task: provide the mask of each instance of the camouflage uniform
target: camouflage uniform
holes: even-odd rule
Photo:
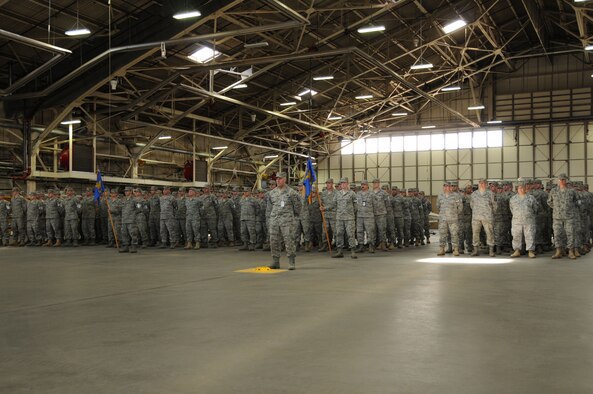
[[[27,230],[27,234],[30,245],[34,245],[39,246],[41,242],[42,238],[40,232],[39,220],[40,220],[41,211],[40,207],[41,205],[39,200],[35,199],[33,192],[32,195],[32,199],[27,202],[26,223]]]
[[[471,194],[470,204],[472,211],[472,234],[474,251],[472,252],[475,254],[479,253],[480,233],[482,227],[483,227],[487,238],[487,245],[490,247],[492,255],[495,243],[493,231],[493,225],[494,211],[496,208],[496,204],[494,195],[490,190],[486,189],[485,191],[476,190]]]
[[[160,198],[156,193],[150,196],[149,203],[149,230],[151,245],[153,246],[157,244],[161,240],[160,233],[161,224],[160,221]],[[153,192],[157,191],[153,189]]]
[[[259,206],[258,215],[256,219],[256,249],[262,249],[264,242],[268,239],[267,232],[267,227],[265,226],[266,220],[266,205],[263,193],[260,193],[260,197],[257,199]]]
[[[382,250],[386,250],[386,245],[388,244],[387,231],[387,206],[390,205],[388,193],[379,188],[373,190],[375,199],[374,204],[375,228],[375,242],[379,244],[379,246]],[[376,179],[373,182],[374,185],[380,184],[380,180]],[[358,206],[359,210],[362,207]]]
[[[432,211],[432,205],[430,201],[426,196],[422,195],[421,199],[423,204],[424,212],[424,220],[423,225],[424,235],[426,239],[427,243],[430,243],[430,217],[429,215]]]
[[[52,192],[52,196],[47,200],[45,204],[46,222],[46,230],[48,241],[47,246],[52,246],[51,240],[55,238],[57,246],[61,246],[62,239],[61,218],[63,214],[63,208],[62,201]]]
[[[463,194],[461,198],[463,207],[462,213],[460,217],[459,228],[459,249],[461,254],[465,250],[471,253],[473,251],[472,234],[472,219],[471,198],[471,194]]]
[[[388,202],[386,206],[387,214],[386,218],[387,226],[387,235],[389,244],[391,249],[393,249],[393,247],[396,243],[396,237],[397,239],[395,228],[395,222],[393,209],[392,202],[393,198],[390,190],[388,185],[383,185],[383,189],[387,194],[387,200]]]
[[[322,204],[324,208],[324,212],[323,212],[325,219],[327,234],[329,237],[329,243],[331,243],[336,234],[336,200],[337,190],[333,189],[332,191],[326,190],[322,191],[320,198]],[[322,234],[322,245],[320,245],[320,251],[324,251],[327,250],[328,241],[326,238],[326,230]],[[330,177],[326,183],[330,182],[333,183],[333,181]]]
[[[521,249],[524,235],[526,248],[529,251],[535,251],[536,221],[537,214],[540,206],[534,196],[527,194],[522,197],[518,194],[515,194],[510,200],[509,204],[512,215],[512,248],[516,251]]]
[[[240,210],[241,226],[241,235],[243,244],[243,248],[239,250],[247,250],[254,251],[257,238],[256,237],[256,218],[258,217],[260,205],[256,199],[249,195],[243,197],[240,202],[241,212]]]
[[[108,228],[110,226],[109,219],[108,208],[106,202],[107,195],[103,194],[98,203],[99,219],[100,238],[102,243],[107,243],[109,239],[107,234],[109,233]]]
[[[175,248],[179,241],[179,236],[177,232],[178,223],[176,219],[177,199],[170,194],[166,195],[164,194],[159,198],[160,214],[160,227],[161,243],[160,247],[165,248],[168,241],[171,248]]]
[[[404,198],[397,190],[396,193],[392,196],[391,200],[391,204],[394,218],[395,231],[397,239],[397,244],[398,248],[401,248],[407,238],[405,236],[404,211],[405,201],[404,203]]]
[[[26,238],[26,200],[19,194],[13,196],[10,203],[12,218],[12,223],[11,227],[13,234],[13,243],[16,243],[18,238],[19,245],[22,246],[25,244]]]
[[[358,245],[357,251],[362,251],[366,231],[366,233],[369,250],[372,254],[375,251],[377,223],[376,222],[377,218],[376,211],[377,200],[383,198],[374,192],[369,190],[361,190],[356,193],[356,202],[357,206],[356,213],[356,225]],[[379,215],[384,219],[386,215]],[[366,180],[362,182],[365,184]]]
[[[225,236],[229,244],[233,243],[235,241],[234,226],[234,211],[236,210],[235,205],[235,200],[225,197],[223,197],[219,202],[219,223],[218,232],[219,238],[223,239]],[[239,208],[239,210],[239,216],[241,213]],[[237,230],[241,230],[240,226]]]
[[[510,196],[502,192],[502,189],[499,189],[495,196],[496,207],[494,215],[493,229],[494,233],[495,242],[498,248],[498,251],[500,255],[501,249],[506,249],[512,245],[510,245],[511,217],[511,213],[509,205]]]
[[[461,197],[458,192],[450,192],[446,190],[445,192],[440,194],[437,199],[437,208],[439,211],[439,223],[438,227],[439,233],[439,244],[440,248],[439,255],[444,255],[445,251],[444,251],[449,236],[454,247],[454,254],[459,255],[459,241],[458,237],[459,233],[459,217],[463,211],[463,205]],[[446,187],[450,187],[448,184]]]
[[[64,198],[65,226],[64,237],[67,244],[71,243],[75,246],[78,246],[78,241],[80,236],[79,231],[79,212],[82,207],[80,202],[77,197],[73,196],[68,196]]]
[[[121,242],[121,207],[122,201],[118,196],[113,193],[110,198],[108,202],[109,206],[108,207],[111,212],[111,218],[112,222],[108,226],[108,247],[113,247],[116,243],[115,239],[117,236],[118,243]],[[115,230],[115,234],[112,232]]]
[[[201,220],[200,216],[201,206],[201,200],[196,196],[189,196],[185,199],[186,213],[186,228],[187,242],[191,244],[195,242],[195,246],[194,249],[199,249],[200,247],[201,236],[200,229]]]
[[[10,203],[0,198],[0,241],[2,242],[2,246],[7,246],[9,241],[8,224],[8,219],[10,208]]]
[[[357,245],[355,236],[356,234],[355,222],[357,206],[357,198],[355,193],[350,190],[339,190],[335,193],[336,219],[336,244],[338,251],[334,257],[341,257],[342,251],[345,245],[345,235],[348,239],[348,245],[353,252]],[[342,179],[340,183],[348,181],[343,179]]]
[[[149,201],[142,196],[138,194],[140,194],[139,188],[134,190],[135,195],[133,198],[137,208],[135,219],[135,223],[138,231],[138,235],[142,243],[142,248],[145,248],[150,245],[150,237],[148,221],[149,213]]]
[[[314,242],[320,247],[323,240],[323,231],[324,233],[322,216],[321,214],[319,202],[317,197],[313,197],[311,204],[308,205],[309,215],[309,238],[312,243]]]
[[[310,235],[309,230],[310,222],[308,204],[309,206],[308,199],[299,193],[299,197],[301,202],[301,207],[299,216],[296,218],[295,227],[295,241],[296,249],[299,250],[301,242],[301,236],[302,234],[303,242],[309,252]]]
[[[271,252],[273,259],[273,263],[272,267],[279,268],[280,255],[283,241],[286,247],[286,252],[289,259],[289,268],[294,270],[296,252],[296,248],[294,242],[294,225],[296,218],[300,215],[301,202],[297,192],[285,185],[282,188],[278,187],[269,192],[269,197],[267,209],[270,213],[270,228],[269,226]],[[279,173],[276,178],[283,178],[286,174]]]
[[[422,235],[422,230],[419,210],[423,209],[420,202],[414,195],[410,195],[408,198],[410,214],[411,219],[410,226],[411,232],[410,236],[409,243],[418,246],[420,245],[420,239]],[[414,190],[411,191],[414,192]]]
[[[95,201],[94,196],[90,195],[83,198],[81,202],[81,210],[82,234],[83,234],[85,243],[94,245],[96,237],[95,230],[95,221],[96,215],[97,205]]]
[[[217,211],[218,205],[215,196],[210,193],[207,193],[201,196],[202,205],[201,220],[201,243],[202,247],[208,247],[208,233],[210,233],[210,242],[213,247],[217,247],[218,241]]]
[[[403,197],[402,200],[403,211],[404,233],[404,246],[408,247],[412,239],[411,225],[412,225],[411,202],[410,197]]]
[[[125,193],[128,193],[121,202],[121,224],[122,246],[118,252],[128,252],[135,253],[138,245],[138,228],[136,224],[136,217],[138,214],[142,214],[142,203],[131,196],[132,189],[128,188]]]
[[[185,197],[184,192],[185,194],[185,188],[180,188],[177,195],[176,200],[176,206],[177,208],[175,214],[177,224],[178,236],[179,234],[178,242],[185,243],[187,238],[186,233],[186,216]]]
[[[575,191],[567,187],[563,188],[558,187],[551,190],[547,203],[551,207],[553,215],[553,223],[554,243],[556,248],[565,248],[574,249],[574,217],[577,210],[577,197]]]

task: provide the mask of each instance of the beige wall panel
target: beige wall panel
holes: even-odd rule
[[[418,184],[419,191],[424,191],[426,195],[431,195],[430,189],[431,187],[431,183],[426,181],[419,181]]]
[[[519,170],[518,177],[532,177],[534,176],[533,171],[533,165],[532,161],[527,163],[519,163]]]
[[[354,160],[353,155],[346,155],[342,156],[342,167],[345,168],[352,168],[353,166]],[[333,166],[332,167],[333,169]]]
[[[431,152],[429,151],[420,151],[422,152],[418,152],[418,165],[430,165],[430,158]]]
[[[458,165],[447,165],[445,168],[445,180],[453,180],[458,179]]]
[[[568,158],[568,145],[564,144],[556,144],[552,146],[552,160],[556,161],[561,160],[567,160]]]
[[[432,179],[435,180],[445,180],[445,167],[443,166],[433,166],[432,173]]]
[[[543,161],[541,162],[535,162],[535,172],[534,176],[538,178],[547,178],[549,175],[549,162],[547,161]]]
[[[519,145],[531,145],[533,142],[533,128],[530,126],[521,126],[519,129]]]
[[[567,162],[563,161],[554,161],[552,164],[553,172],[553,176],[557,176],[561,173],[565,173],[569,175],[568,173],[568,169]]]
[[[503,150],[503,159],[505,162],[516,161],[517,161],[517,156],[518,148],[513,146],[514,147],[504,147]]]
[[[405,178],[406,182],[411,181],[411,182],[415,182],[416,180],[416,167],[405,167]]]
[[[585,142],[584,124],[580,123],[582,124],[570,124],[569,127],[569,141],[574,142]]]
[[[535,149],[534,160],[538,161],[549,160],[549,146],[547,145],[539,145],[535,147]]]
[[[443,151],[433,151],[432,154],[432,165],[435,166],[440,166],[444,165],[445,152]]]
[[[571,160],[570,163],[570,172],[569,176],[572,177],[576,176],[580,176],[584,177],[585,175],[585,167],[586,163],[585,160]]]
[[[502,179],[502,164],[500,163],[490,163],[487,165],[488,173],[488,178],[495,179]]]
[[[472,153],[471,149],[459,149],[458,153],[459,161],[460,164],[468,164],[472,162]],[[475,157],[474,155],[474,159],[475,161]]]
[[[484,178],[487,176],[486,171],[486,164],[473,164],[473,175],[472,179],[477,181],[480,178]],[[461,179],[468,179],[471,175],[472,166],[461,166],[460,164],[459,177]]]
[[[354,155],[354,168],[364,168],[365,166],[365,155],[361,154],[357,155]]]
[[[391,165],[394,166],[403,166],[403,153],[399,152],[395,152],[397,153],[391,153],[391,161],[392,161]]]
[[[416,159],[417,153],[415,152],[404,152],[404,164],[406,167],[413,166],[415,167],[416,165]]]
[[[431,167],[429,166],[419,166],[418,169],[418,180],[430,180],[431,176]]]
[[[341,156],[339,153],[333,156],[330,156],[329,166],[333,169],[334,168],[339,168],[340,166],[340,158],[350,157],[353,155],[345,155]]]
[[[514,179],[518,178],[517,169],[517,163],[515,162],[506,162],[506,160],[503,164],[503,173],[504,179]]]
[[[585,144],[583,143],[573,143],[569,144],[569,154],[570,160],[584,159],[585,157]]]
[[[513,128],[504,128],[503,131],[503,146],[514,146],[516,145],[515,136],[515,129]]]
[[[488,148],[488,162],[502,162],[502,148]]]
[[[529,161],[529,162],[533,161],[533,147],[531,146],[520,146],[519,149],[519,161]]]
[[[403,167],[398,167],[394,168],[391,168],[391,176],[392,182],[400,182],[400,184],[403,180]]]

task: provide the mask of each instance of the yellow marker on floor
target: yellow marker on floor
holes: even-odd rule
[[[285,269],[272,269],[266,266],[260,266],[258,267],[240,270],[234,271],[237,272],[249,273],[264,274],[273,274],[288,271]]]

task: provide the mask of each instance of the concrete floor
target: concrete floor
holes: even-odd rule
[[[103,247],[54,250],[39,248],[0,248],[0,393],[365,393],[593,393],[593,257],[554,261],[547,256],[536,259],[474,258],[471,264],[430,263],[417,261],[435,257],[436,245],[426,247],[337,260],[315,252],[298,256],[296,271],[270,275],[239,273],[233,271],[270,263],[268,252],[238,252],[233,249],[192,251],[144,250],[135,255],[119,254]]]

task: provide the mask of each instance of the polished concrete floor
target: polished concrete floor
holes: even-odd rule
[[[549,254],[533,260],[482,257],[469,260],[436,259],[433,246],[361,256],[358,260],[332,259],[320,253],[299,254],[296,271],[269,275],[234,272],[270,262],[268,253],[215,249],[198,251],[142,250],[137,255],[119,254],[103,247],[51,250],[40,248],[0,248],[0,393],[356,393],[593,393],[593,257],[585,256],[576,261],[550,259]]]

